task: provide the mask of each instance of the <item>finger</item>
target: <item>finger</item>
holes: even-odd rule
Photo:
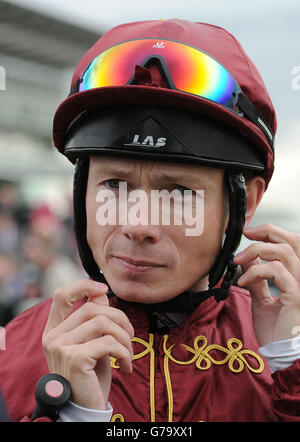
[[[246,277],[247,279],[247,271],[252,267],[256,265],[260,265],[261,263],[260,259],[256,257],[256,259],[241,266],[242,272],[243,270],[243,275],[239,278],[238,283],[239,286],[247,286],[248,290],[250,291],[253,298],[260,302],[272,302],[273,298],[271,294],[269,289],[268,282],[263,279],[259,279],[255,281],[249,286]]]
[[[274,244],[254,243],[234,257],[234,262],[239,265],[242,265],[253,261],[257,258],[260,258],[265,261],[280,261],[286,268],[296,279],[300,279],[300,265],[299,260],[292,247],[288,244],[284,243],[278,244]]]
[[[281,292],[288,293],[294,293],[299,291],[299,284],[291,274],[290,274],[280,261],[274,261],[273,262],[262,264],[254,264],[239,278],[238,283],[241,286],[247,286],[250,291],[255,290],[256,285],[259,281],[264,280],[267,282],[268,279],[273,279],[275,284]]]
[[[93,358],[95,363],[94,368],[99,360],[106,356],[111,356],[117,360],[121,371],[125,373],[129,373],[132,372],[132,358],[131,354],[126,347],[125,347],[112,336],[110,335],[106,335],[100,338],[92,340],[77,347],[76,352],[76,358],[79,362]]]
[[[85,279],[82,279],[66,286],[60,288],[55,291],[45,331],[46,332],[54,328],[65,320],[72,312],[74,308],[74,304],[79,301],[84,299],[85,297],[94,296],[107,298],[106,294],[109,288],[104,284]]]
[[[256,226],[245,226],[243,230],[244,235],[248,238],[254,240],[265,242],[276,243],[286,243],[290,245],[293,249],[298,258],[300,259],[300,235],[294,232],[290,232],[284,229],[274,225],[270,223],[260,225]]]
[[[99,305],[103,305],[107,306],[109,305],[109,301],[107,296],[89,296],[88,299],[89,302],[93,302],[95,304]]]
[[[133,358],[133,352],[132,348],[131,337],[127,331],[119,325],[111,320],[108,316],[102,315],[98,315],[66,333],[59,338],[59,345],[70,345],[86,343],[86,342],[91,341],[106,335],[110,335],[114,337],[118,342],[128,349],[128,350]]]
[[[125,313],[119,309],[104,305],[99,305],[88,301],[72,313],[61,323],[54,329],[52,329],[56,336],[62,335],[67,333],[75,329],[86,322],[98,316],[103,319],[105,317],[109,320],[117,324],[122,328],[132,337],[134,336],[134,329]]]
[[[109,305],[109,301],[107,297],[108,296],[95,296],[91,295],[88,297],[88,301],[90,301],[100,305]],[[97,282],[91,279],[93,278],[89,277],[89,281],[90,280],[95,284],[103,284],[98,282]],[[106,286],[107,288],[108,291],[108,286]]]

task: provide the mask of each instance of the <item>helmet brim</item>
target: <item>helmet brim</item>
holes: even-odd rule
[[[246,118],[237,114],[221,105],[209,100],[196,96],[178,91],[150,86],[131,85],[127,86],[106,87],[75,93],[62,102],[55,114],[53,124],[53,136],[54,144],[61,153],[65,154],[65,150],[66,134],[71,123],[83,112],[89,110],[99,110],[119,106],[154,106],[159,108],[186,111],[206,116],[215,121],[221,122],[254,143],[253,147],[257,146],[257,150],[265,154],[264,162],[265,168],[264,177],[267,185],[273,173],[272,163],[273,161],[273,152],[264,134],[256,125]],[[70,160],[74,162],[73,156],[69,156]]]
[[[208,166],[251,170],[261,172],[265,170],[264,158],[249,139],[230,128],[222,122],[213,120],[205,116],[181,110],[171,109],[167,111],[161,107],[143,106],[117,106],[113,108],[83,112],[70,126],[65,136],[64,153],[73,163],[77,157],[100,155],[116,156],[120,158],[127,158],[146,159],[156,161],[167,161],[185,163],[200,163]]]

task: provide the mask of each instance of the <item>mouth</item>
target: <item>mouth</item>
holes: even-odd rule
[[[144,272],[152,270],[159,268],[165,267],[164,265],[157,263],[151,262],[144,260],[139,260],[121,256],[113,256],[114,260],[126,270],[130,271],[131,272]]]

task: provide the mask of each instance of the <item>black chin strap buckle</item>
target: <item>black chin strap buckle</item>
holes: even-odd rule
[[[234,255],[232,255],[228,262],[227,269],[225,276],[219,288],[213,289],[210,290],[211,295],[215,298],[216,302],[219,302],[226,299],[229,295],[229,290],[237,268],[237,265],[233,262]]]

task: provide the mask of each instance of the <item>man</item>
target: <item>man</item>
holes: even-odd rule
[[[180,20],[129,23],[107,32],[84,56],[74,72],[70,95],[59,107],[54,118],[54,140],[56,147],[76,165],[74,184],[74,208],[75,230],[81,259],[90,279],[77,281],[56,291],[52,302],[43,303],[19,316],[8,325],[6,351],[1,354],[0,380],[12,420],[29,420],[35,406],[34,393],[36,381],[47,373],[57,373],[69,381],[73,396],[58,413],[57,420],[168,421],[254,421],[299,420],[300,399],[299,395],[300,351],[294,332],[300,323],[300,243],[299,236],[269,224],[250,228],[249,224],[272,176],[274,157],[275,112],[260,75],[235,38],[223,29],[211,25]],[[164,204],[155,211],[147,211],[155,191],[168,191],[173,222],[154,222],[152,216],[164,211]],[[234,258],[242,233],[254,243]],[[266,281],[273,278],[281,294],[275,300],[271,295]],[[238,264],[244,272],[235,287],[231,284]],[[179,222],[178,211],[186,202],[189,215]],[[197,234],[193,234],[190,221],[200,219]],[[134,205],[138,193],[139,205]]]

